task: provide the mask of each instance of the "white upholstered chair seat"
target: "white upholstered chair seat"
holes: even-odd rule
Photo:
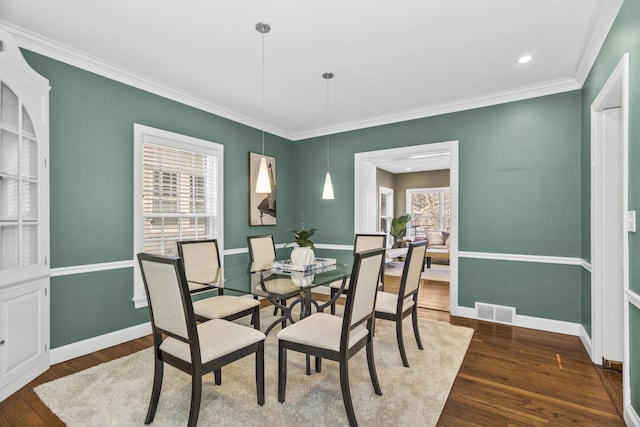
[[[210,319],[221,319],[239,312],[253,308],[260,305],[260,303],[257,299],[240,297],[234,296],[220,295],[193,302],[194,313],[198,316]]]
[[[274,279],[270,280],[267,280],[260,284],[259,286],[263,289],[269,292],[279,294],[285,294],[299,291],[300,287],[296,286],[290,279]]]
[[[197,290],[211,289],[212,287],[208,285],[205,285],[193,282],[188,282],[188,287],[190,292],[199,291]]]
[[[343,326],[343,319],[337,316],[320,312],[305,318],[281,330],[277,335],[278,339],[286,340],[287,341],[326,349],[338,352],[340,348],[341,331]],[[360,325],[350,331],[349,342],[349,347],[356,343],[368,334],[367,327]]]
[[[335,289],[339,289],[342,285],[343,280],[338,280],[329,284],[330,287]],[[348,289],[348,282],[345,286],[345,289]]]
[[[202,363],[206,363],[212,360],[266,339],[265,334],[255,329],[228,321],[220,319],[213,319],[197,325],[198,334],[200,345]],[[190,348],[189,344],[178,340],[169,336],[162,343],[159,348],[161,350],[187,362],[191,363]]]
[[[342,285],[342,280],[338,280],[329,284],[329,287],[336,289],[339,289]],[[347,280],[346,286],[345,284],[344,290],[348,290],[349,288],[349,284]],[[383,286],[383,284],[380,280],[379,285],[379,287]]]
[[[376,312],[380,312],[384,313],[395,314],[396,312],[398,300],[398,295],[393,293],[379,291],[377,294],[375,309]],[[404,300],[403,307],[403,312],[415,304],[411,296],[409,296]]]

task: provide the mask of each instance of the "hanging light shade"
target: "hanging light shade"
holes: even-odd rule
[[[332,182],[329,170],[329,134],[327,134],[327,169],[326,173],[324,186],[323,190],[322,199],[326,199],[333,200],[334,196]],[[333,78],[334,74],[330,72],[326,72],[321,76],[326,80],[327,84],[326,109],[326,122],[328,126],[329,120],[329,80]]]
[[[267,166],[266,162],[266,158],[263,156],[260,160],[259,170],[258,175],[255,192],[258,193],[271,193],[271,186],[268,174]]]
[[[264,153],[264,98],[265,86],[264,82],[265,78],[264,61],[265,56],[264,41],[264,35],[270,31],[270,25],[266,23],[258,22],[255,27],[258,32],[262,34],[262,128],[263,126],[262,135],[262,156],[260,162],[258,174],[255,191],[257,193],[270,193],[272,192],[266,160]]]
[[[334,199],[334,195],[331,177],[329,172],[326,172],[325,180],[322,197],[324,199],[329,199],[333,200]]]

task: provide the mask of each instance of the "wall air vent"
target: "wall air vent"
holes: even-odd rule
[[[515,307],[510,307],[491,304],[477,302],[475,303],[476,311],[476,315],[478,319],[501,323],[512,324],[514,323],[516,311]]]

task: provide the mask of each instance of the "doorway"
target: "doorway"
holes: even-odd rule
[[[628,298],[625,291],[629,288],[629,269],[627,232],[632,230],[624,220],[628,207],[628,54],[625,54],[591,105],[591,298],[591,358],[594,363],[608,365],[621,363],[623,370],[623,395],[626,402],[629,398],[629,371],[627,363],[629,359]]]
[[[376,164],[387,163],[396,159],[400,160],[418,156],[438,155],[441,159],[446,157],[450,176],[450,199],[451,221],[450,253],[449,262],[450,267],[449,300],[449,310],[451,315],[460,315],[458,307],[458,184],[458,141],[443,142],[365,152],[355,154],[354,181],[355,186],[354,190],[354,227],[355,233],[372,233],[377,231],[377,203]],[[446,169],[444,166],[438,169]]]

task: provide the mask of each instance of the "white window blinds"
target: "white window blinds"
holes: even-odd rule
[[[219,247],[224,250],[223,202],[224,198],[224,146],[217,143],[134,123],[134,232],[133,257],[142,252],[173,256],[177,256],[177,240],[217,239]],[[134,279],[133,300],[136,308],[145,307],[147,302],[137,260],[134,264]]]
[[[158,145],[146,141],[150,138],[145,138],[143,145],[143,179],[142,186],[144,229],[144,251],[157,254],[177,255],[176,242],[182,240],[214,238],[217,234],[216,208],[217,204],[217,174],[218,160],[216,156]]]

